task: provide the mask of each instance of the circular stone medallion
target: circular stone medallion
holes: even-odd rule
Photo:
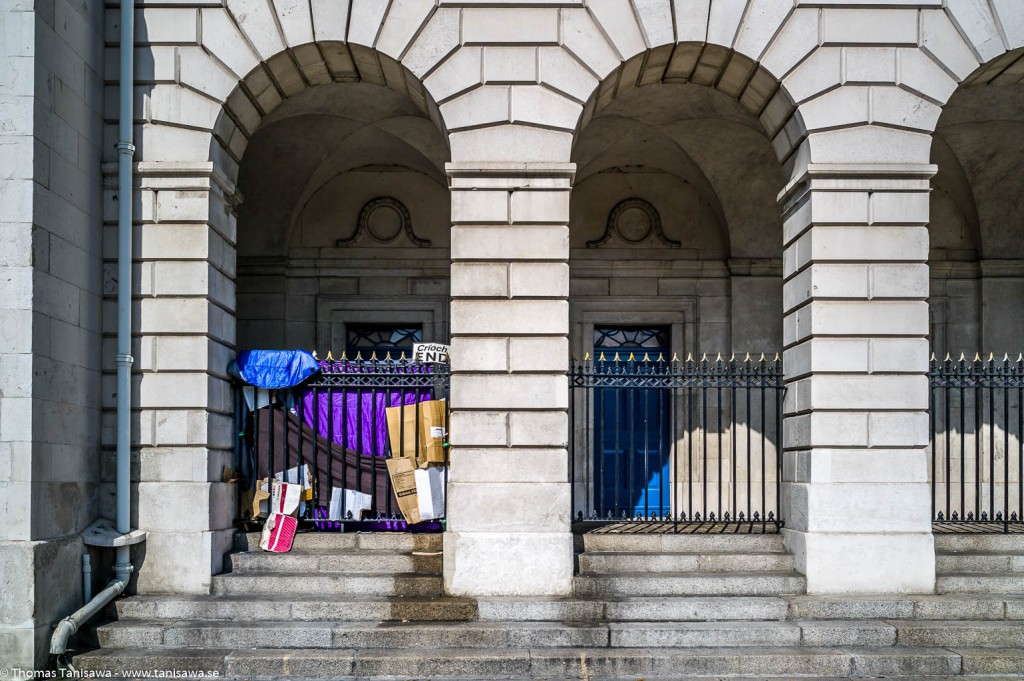
[[[642,206],[625,206],[619,213],[615,223],[616,230],[623,239],[631,243],[636,243],[644,240],[649,236],[654,223],[650,214]]]
[[[381,202],[371,208],[366,217],[366,227],[371,237],[380,242],[388,242],[396,238],[404,228],[404,219],[402,213],[394,206],[387,203]]]

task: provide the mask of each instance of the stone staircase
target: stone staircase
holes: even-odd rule
[[[835,678],[914,678],[962,676],[979,681],[991,677],[1024,679],[1024,595],[966,593],[905,597],[819,597],[803,595],[804,582],[775,535],[623,535],[590,533],[583,537],[573,596],[562,598],[458,598],[442,596],[439,535],[355,534],[300,534],[291,554],[273,555],[258,551],[256,536],[240,535],[226,565],[230,572],[215,577],[211,596],[138,596],[116,602],[117,620],[98,628],[100,649],[75,656],[76,669],[117,673],[139,669],[214,670],[229,678],[309,678],[586,679]]]
[[[1018,534],[986,535],[982,534],[941,534],[935,536],[937,593],[1009,593],[1024,594],[1024,535]]]

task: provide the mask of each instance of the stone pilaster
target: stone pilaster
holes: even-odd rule
[[[459,595],[569,594],[573,569],[568,472],[568,226],[569,195],[574,166],[567,163],[453,163],[448,166],[452,192],[452,363],[451,476],[444,566],[446,591]]]
[[[221,571],[223,553],[230,548],[235,507],[233,486],[223,482],[223,467],[232,463],[231,394],[226,369],[235,344],[235,218],[227,204],[234,187],[207,163],[140,163],[136,170],[133,283],[133,492],[133,524],[148,532],[145,560],[137,567],[139,592],[203,593],[209,590],[210,575]],[[107,339],[104,444],[111,449],[114,443],[113,353],[116,304],[112,297],[105,301]],[[116,245],[116,207],[113,184],[107,185],[107,230],[104,241],[109,295],[114,293]],[[105,479],[113,481],[113,455],[110,451]]]
[[[928,191],[934,166],[810,166],[783,194],[785,215],[784,292],[784,337],[787,390],[783,506],[787,547],[797,556],[798,569],[806,574],[810,593],[896,593],[933,591],[935,575],[926,453],[928,438],[928,306]]]

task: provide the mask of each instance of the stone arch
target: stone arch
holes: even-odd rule
[[[693,43],[681,43],[647,50],[630,58],[602,80],[584,107],[577,130],[582,130],[596,114],[607,108],[615,99],[636,88],[659,83],[695,84],[710,87],[735,100],[762,125],[765,135],[771,140],[780,161],[785,161],[803,138],[804,132],[795,104],[780,83],[768,70],[745,55],[720,45]]]
[[[975,65],[968,74],[957,73],[959,83],[946,99],[932,134],[931,160],[939,170],[932,183],[930,235],[932,242],[930,263],[933,350],[939,353],[979,352],[1020,353],[1018,330],[1024,321],[1024,307],[1019,302],[1024,291],[1024,249],[1021,238],[1024,233],[1024,184],[1020,179],[1020,159],[1024,153],[1024,54],[1024,47],[1009,48],[1012,34],[997,22],[998,15],[991,14],[990,32],[963,36],[972,58],[963,57],[963,70]],[[957,228],[958,213],[951,211],[952,198],[971,229],[972,244],[959,253],[951,250],[950,227]]]
[[[257,63],[225,99],[223,109],[212,131],[213,136],[236,168],[249,141],[263,122],[271,117],[282,103],[312,87],[334,83],[366,83],[384,87],[408,99],[445,134],[445,126],[436,103],[420,81],[405,67],[384,53],[355,44],[326,42],[304,44],[276,55],[269,60]],[[300,70],[295,68],[299,54],[304,61]],[[277,74],[292,69],[284,78]]]

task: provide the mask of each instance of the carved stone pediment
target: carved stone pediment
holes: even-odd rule
[[[601,238],[587,242],[587,248],[598,248],[617,241],[626,246],[667,246],[671,248],[677,248],[681,246],[680,242],[668,238],[664,233],[659,212],[650,202],[639,198],[630,198],[619,202],[612,209],[609,214],[605,232]]]
[[[336,240],[337,247],[354,245],[367,240],[384,245],[399,244],[405,240],[417,247],[431,247],[431,241],[419,238],[414,232],[409,211],[403,203],[394,197],[376,197],[365,204],[360,211],[355,232],[351,237]]]

